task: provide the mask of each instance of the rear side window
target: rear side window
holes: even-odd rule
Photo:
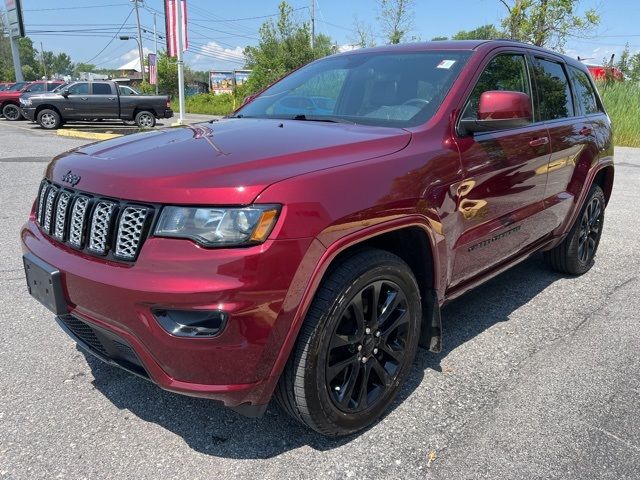
[[[569,66],[569,71],[575,93],[576,100],[578,109],[583,115],[587,115],[599,112],[595,91],[591,82],[587,74],[584,72],[574,67]]]
[[[564,70],[561,64],[543,59],[537,58],[534,67],[536,82],[538,90],[539,106],[539,120],[545,121],[570,117],[574,114],[571,90]]]
[[[111,89],[111,85],[106,83],[94,83],[92,87],[94,89],[92,90],[94,95],[109,95],[112,93]]]
[[[476,119],[480,96],[487,91],[513,91],[525,93],[531,97],[530,86],[527,72],[527,68],[524,56],[512,54],[503,54],[496,57],[489,62],[482,73],[465,107],[462,118],[469,119]]]
[[[88,94],[89,88],[88,83],[78,83],[71,85],[68,90],[70,94],[75,95],[84,95]]]
[[[56,88],[60,86],[60,84],[56,83],[48,83],[46,86],[47,91],[52,91],[56,89]]]

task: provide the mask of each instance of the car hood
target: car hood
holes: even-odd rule
[[[47,168],[47,177],[58,184],[68,172],[80,177],[76,189],[101,195],[145,202],[183,204],[249,204],[270,184],[298,175],[390,154],[404,148],[412,135],[404,129],[318,122],[263,119],[225,119],[220,121],[147,132],[92,144],[73,150],[54,159]]]

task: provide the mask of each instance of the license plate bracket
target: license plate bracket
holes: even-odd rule
[[[32,254],[28,253],[23,256],[23,261],[28,290],[31,295],[56,315],[62,315],[68,313],[67,303],[64,297],[60,270],[48,264]]]

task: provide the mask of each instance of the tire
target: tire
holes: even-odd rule
[[[397,256],[381,250],[367,249],[345,260],[328,273],[318,290],[305,319],[292,352],[275,391],[275,398],[283,409],[296,420],[324,435],[333,436],[345,435],[362,429],[374,423],[391,404],[410,371],[416,352],[420,333],[421,303],[418,285],[408,265]],[[376,291],[378,292],[378,319],[371,315]],[[356,310],[362,312],[361,321],[357,320]],[[383,308],[387,301],[391,309],[385,312]],[[361,388],[367,378],[366,388]]]
[[[595,257],[602,233],[604,224],[605,200],[604,194],[599,185],[592,185],[586,200],[568,236],[559,245],[544,253],[544,258],[555,271],[565,274],[577,276],[585,273],[593,266]]]
[[[6,120],[11,121],[16,121],[21,119],[22,115],[18,106],[14,104],[8,103],[3,107],[2,112]]]
[[[50,109],[43,109],[38,113],[37,117],[37,121],[40,126],[45,129],[50,130],[54,130],[59,128],[62,124],[62,122],[60,114],[54,110]]]
[[[140,128],[152,128],[156,125],[156,120],[154,114],[148,111],[139,111],[135,117],[135,121],[136,125]]]

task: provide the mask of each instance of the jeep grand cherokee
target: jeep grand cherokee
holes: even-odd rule
[[[226,119],[126,137],[86,146],[56,157],[49,165],[21,237],[30,293],[53,311],[61,327],[89,352],[175,392],[215,399],[246,414],[261,415],[273,395],[288,414],[325,435],[343,435],[369,426],[388,408],[406,378],[419,344],[437,352],[441,343],[440,307],[540,250],[555,270],[577,276],[591,268],[602,233],[605,209],[614,181],[610,122],[585,65],[544,49],[508,41],[427,42],[360,50],[317,60],[273,84]]]

